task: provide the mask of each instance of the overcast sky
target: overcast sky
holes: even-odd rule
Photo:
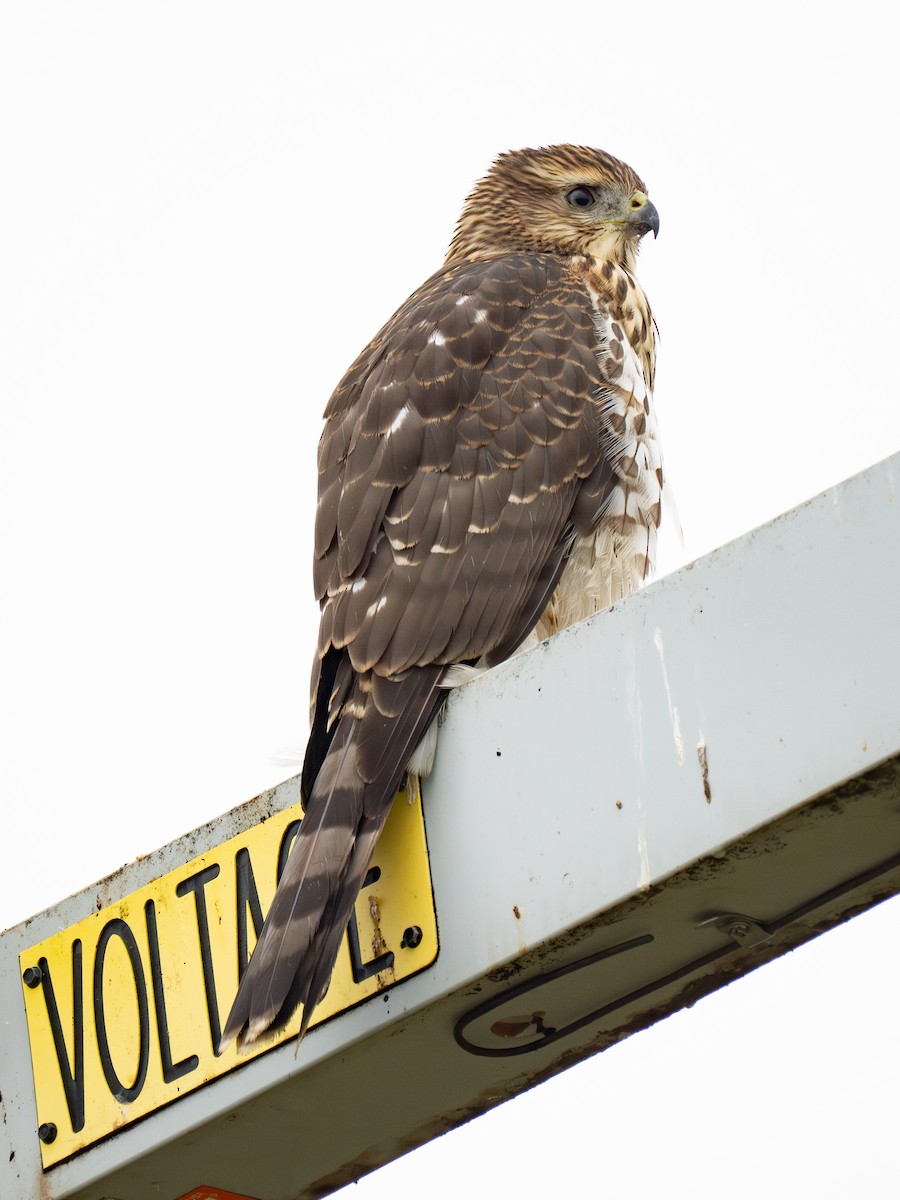
[[[657,398],[667,464],[684,526],[684,551],[670,545],[667,562],[696,557],[900,448],[900,406],[893,371],[899,314],[897,51],[884,4],[487,4],[330,5],[201,3],[5,5],[0,16],[0,495],[2,571],[0,927],[12,925],[290,774],[269,761],[282,746],[303,747],[316,613],[309,577],[320,413],[343,370],[394,308],[441,262],[462,200],[499,150],[564,141],[597,145],[625,159],[642,175],[661,214],[661,237],[643,248],[639,269],[661,329]],[[896,904],[888,905],[372,1176],[349,1194],[364,1199],[492,1193],[632,1196],[876,1195],[896,1173]]]

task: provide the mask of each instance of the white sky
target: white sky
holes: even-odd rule
[[[317,618],[310,583],[315,448],[321,412],[342,371],[397,304],[440,263],[463,197],[499,150],[566,140],[600,146],[627,160],[647,181],[662,218],[660,239],[644,248],[640,272],[663,332],[656,395],[689,558],[698,555],[900,448],[900,408],[892,370],[898,330],[898,92],[895,42],[884,3],[633,4],[545,5],[458,1],[453,4],[7,4],[0,17],[0,330],[0,500],[2,555],[0,928],[12,924],[284,778],[268,757],[305,740],[307,680]],[[504,1193],[624,1197],[876,1194],[895,1176],[896,966],[897,907],[890,904],[367,1179],[348,1195],[362,1199]]]

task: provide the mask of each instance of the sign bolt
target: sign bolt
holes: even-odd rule
[[[40,966],[32,966],[25,969],[23,973],[23,980],[27,987],[32,989],[38,987],[42,978],[42,972]]]
[[[47,1122],[40,1125],[38,1131],[38,1136],[41,1142],[45,1144],[50,1144],[55,1141],[58,1132],[55,1123]]]
[[[728,934],[735,939],[740,939],[747,936],[751,931],[750,926],[745,922],[733,922],[728,929]]]
[[[410,926],[404,931],[401,943],[401,948],[416,948],[421,944],[424,935],[420,927],[416,926]]]

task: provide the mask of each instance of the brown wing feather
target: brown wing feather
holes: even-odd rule
[[[375,341],[374,366],[359,387],[356,364],[330,405],[319,454],[323,497],[317,520],[315,584],[323,609],[319,654],[332,645],[347,647],[355,668],[391,675],[415,665],[479,657],[510,637],[549,557],[565,535],[581,481],[595,469],[600,453],[594,402],[602,384],[594,344],[593,308],[586,288],[555,259],[541,255],[516,255],[485,262],[461,264],[434,277],[401,309]]]

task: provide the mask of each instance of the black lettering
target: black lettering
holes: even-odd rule
[[[93,986],[95,1024],[100,1059],[105,1079],[112,1095],[119,1103],[131,1103],[139,1096],[146,1078],[149,1061],[149,1004],[144,971],[135,937],[127,923],[115,917],[105,925],[98,940],[94,967]],[[107,949],[112,937],[118,937],[122,942],[128,955],[137,995],[139,1019],[139,1056],[137,1069],[132,1084],[126,1087],[119,1078],[112,1062],[106,1025],[103,973]]]
[[[193,892],[195,904],[210,1034],[213,1051],[218,1057],[218,1044],[221,1037],[221,1028],[209,932],[209,922],[204,889],[206,885],[218,876],[220,869],[219,864],[213,864],[178,884],[176,888],[176,894],[181,897]]]
[[[248,923],[247,918],[249,910],[257,940],[263,927],[263,917],[249,853],[246,848],[241,848],[236,854],[236,885],[238,964],[238,977],[242,979],[249,961]]]
[[[281,839],[278,856],[276,878],[276,883],[280,882],[295,840],[300,831],[302,820],[296,819],[288,824]]]
[[[72,1024],[74,1069],[71,1064],[63,1035],[62,1024],[47,960],[41,957],[38,964],[41,974],[41,984],[49,1019],[72,1130],[77,1133],[83,1129],[85,1121],[84,1072],[84,1032],[82,944],[79,938],[72,943],[72,985],[73,1001]]]
[[[199,1058],[195,1055],[191,1055],[177,1063],[173,1063],[172,1057],[158,933],[155,904],[152,899],[145,903],[145,915],[149,949],[151,974],[157,1022],[157,1031],[164,1082],[168,1084],[199,1067]]]
[[[393,951],[388,951],[367,962],[363,962],[361,952],[358,926],[355,911],[352,911],[347,930],[352,972],[354,983],[359,984],[376,974],[393,966],[394,956]],[[380,867],[370,867],[363,881],[362,890],[378,881],[381,875]]]

